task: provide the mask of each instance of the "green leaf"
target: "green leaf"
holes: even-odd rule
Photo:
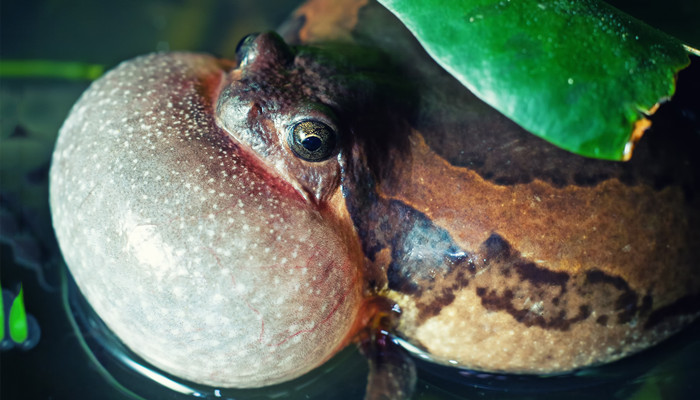
[[[677,40],[601,2],[593,0],[410,0],[379,0],[407,26],[435,60],[480,98],[531,132],[560,147],[584,156],[615,160],[629,159],[634,143],[649,124],[644,116],[653,113],[658,103],[670,97],[675,91],[675,74],[689,64],[688,48]]]
[[[23,298],[23,289],[21,286],[19,293],[14,300],[11,306],[9,316],[9,331],[11,339],[16,343],[22,343],[28,338],[28,327],[26,313]]]

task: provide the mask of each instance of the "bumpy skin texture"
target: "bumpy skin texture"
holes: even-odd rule
[[[345,170],[344,193],[370,266],[376,290],[397,302],[403,311],[397,333],[439,362],[481,370],[517,373],[558,373],[615,360],[662,341],[697,317],[700,311],[700,198],[698,188],[700,165],[694,153],[700,142],[695,132],[680,131],[659,117],[638,146],[630,163],[620,163],[592,160],[572,155],[530,135],[473,96],[429,58],[401,24],[373,1],[347,0],[340,6],[347,14],[323,18],[329,0],[311,0],[297,12],[295,20],[286,26],[285,36],[292,41],[319,43],[330,37],[383,49],[404,69],[404,79],[416,85],[415,108],[404,114],[410,128],[380,135],[360,133]],[[352,27],[336,21],[354,21]]]
[[[331,158],[317,176],[330,183],[320,196],[306,193],[302,182],[307,171],[290,168],[284,177],[257,155],[243,140],[262,124],[273,134],[272,120],[285,125],[291,109],[265,107],[263,101],[270,93],[255,93],[239,106],[247,112],[257,103],[258,119],[240,122],[233,130],[225,130],[226,118],[217,120],[217,102],[221,91],[265,65],[281,65],[266,44],[258,61],[241,68],[208,56],[183,53],[144,56],[124,63],[93,84],[76,104],[60,133],[51,168],[51,206],[54,224],[63,255],[81,291],[98,314],[126,345],[160,369],[194,382],[226,387],[258,387],[292,379],[323,363],[347,343],[352,334],[361,299],[359,264],[361,255],[347,215],[337,208],[337,161]],[[312,94],[286,102],[314,101]]]

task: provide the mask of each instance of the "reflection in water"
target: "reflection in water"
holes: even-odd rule
[[[490,374],[436,365],[429,362],[429,357],[416,348],[398,339],[394,339],[414,354],[419,370],[419,381],[415,398],[444,399],[560,399],[565,397],[569,400],[594,398],[639,399],[678,399],[691,398],[687,385],[700,371],[692,369],[692,354],[700,352],[700,344],[697,340],[700,324],[696,323],[670,342],[615,363],[560,376],[526,376]],[[83,348],[106,382],[115,390],[132,398],[155,399],[165,398],[172,399],[210,398],[223,399],[266,399],[289,398],[310,399],[321,398],[362,399],[367,371],[365,361],[354,348],[348,348],[325,365],[296,380],[266,388],[245,390],[208,387],[191,383],[169,375],[150,365],[125,347],[94,312],[79,291],[69,274],[65,275],[62,290],[63,305]]]
[[[164,398],[173,399],[206,398],[228,399],[325,398],[331,395],[335,398],[350,399],[362,398],[366,371],[365,360],[353,349],[348,349],[320,368],[296,380],[282,384],[260,389],[231,389],[210,387],[191,383],[172,376],[157,369],[133,353],[116,337],[96,314],[79,291],[70,275],[66,273],[62,289],[64,306],[74,330],[84,350],[105,380],[115,389],[132,397],[153,399]],[[345,389],[338,398],[336,390],[339,386]]]

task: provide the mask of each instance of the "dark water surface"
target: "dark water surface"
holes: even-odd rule
[[[171,382],[169,389],[145,377],[143,364],[106,331],[79,295],[65,271],[50,224],[47,172],[57,131],[75,100],[90,83],[86,80],[0,77],[0,281],[7,296],[13,297],[23,284],[26,309],[36,320],[41,333],[35,346],[27,350],[16,348],[0,351],[0,400],[29,399],[184,399],[193,397],[251,399],[297,398],[302,399],[358,399],[363,397],[367,371],[365,360],[351,347],[320,368],[296,381],[266,389],[217,391],[213,388],[199,388],[183,382]],[[268,0],[225,1],[205,0],[91,1],[63,0],[0,1],[0,60],[49,60],[97,64],[109,68],[126,59],[149,52],[172,50],[196,50],[232,58],[239,38],[250,32],[274,29],[290,14],[300,1]],[[420,368],[416,399],[700,399],[700,324],[696,324],[663,345],[623,361],[573,376],[541,378],[485,375],[439,367],[418,361]],[[652,1],[619,1],[612,2],[638,17],[677,36],[696,47],[700,47],[700,2],[682,0]]]

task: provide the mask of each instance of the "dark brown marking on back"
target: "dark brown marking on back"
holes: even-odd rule
[[[481,298],[481,303],[487,310],[495,312],[500,311],[507,312],[518,322],[528,326],[538,326],[545,329],[568,330],[572,324],[587,319],[591,314],[591,308],[588,304],[572,301],[571,296],[567,294],[567,285],[572,279],[567,272],[550,270],[522,257],[520,253],[511,247],[509,242],[497,233],[493,233],[482,244],[477,254],[489,268],[474,280],[479,281],[475,289],[477,296]]]
[[[566,284],[570,277],[568,273],[551,271],[547,269],[537,267],[535,263],[529,262],[531,263],[520,263],[515,265],[514,267],[521,279],[529,281],[536,286],[551,285],[558,285],[561,289],[561,293],[566,292]]]
[[[585,320],[592,314],[589,305],[580,305],[578,309],[578,313],[572,317],[568,317],[566,311],[562,310],[551,316],[546,317],[538,314],[529,309],[524,309],[514,306],[513,302],[515,296],[512,290],[507,289],[500,295],[496,289],[489,289],[482,287],[477,287],[476,294],[481,298],[483,307],[491,311],[504,311],[508,313],[518,322],[528,326],[538,326],[545,329],[553,329],[563,331],[569,330],[572,324]]]
[[[493,312],[501,311],[510,314],[516,321],[525,325],[564,331],[569,330],[573,324],[584,320],[595,313],[597,323],[606,326],[612,322],[616,324],[636,324],[648,316],[653,306],[653,296],[649,293],[642,296],[630,287],[622,277],[608,274],[601,270],[590,270],[580,275],[572,276],[567,272],[551,270],[523,257],[502,237],[495,233],[482,243],[477,254],[479,259],[483,260],[488,269],[472,279],[475,283],[475,292],[484,307]],[[680,303],[669,312],[683,313],[687,308]],[[661,313],[655,318],[661,318]]]
[[[450,303],[454,300],[453,292],[468,284],[468,278],[476,269],[471,255],[457,246],[447,231],[435,225],[422,213],[399,201],[392,200],[385,202],[385,212],[374,220],[375,229],[372,235],[375,239],[384,242],[387,247],[391,249],[391,261],[387,270],[387,279],[389,289],[411,295],[419,299],[432,299],[418,307],[427,310],[432,310]],[[388,232],[392,232],[391,236],[383,236]]]
[[[471,93],[462,89],[456,79],[452,84],[440,85],[442,92],[435,94],[435,106],[424,105],[430,111],[422,112],[413,127],[421,133],[429,147],[437,154],[454,166],[475,171],[483,178],[501,186],[506,186],[529,183],[537,179],[548,183],[555,187],[576,186],[591,187],[607,180],[616,179],[627,185],[645,185],[660,190],[669,186],[681,186],[689,202],[697,195],[698,186],[696,170],[700,170],[700,158],[696,157],[693,149],[700,148],[700,120],[697,116],[697,99],[695,106],[682,105],[683,95],[694,88],[679,84],[678,91],[671,102],[664,103],[656,114],[651,117],[653,124],[635,148],[632,159],[627,162],[608,161],[582,157],[561,149],[529,133],[501,114],[475,99]],[[679,83],[684,83],[691,72],[685,70],[680,73]],[[695,68],[700,70],[700,62],[695,59]],[[448,98],[451,104],[438,100]],[[460,105],[458,109],[450,104]],[[451,77],[441,77],[447,81]]]
[[[388,289],[413,297],[422,320],[438,314],[441,309],[454,301],[456,292],[469,285],[470,279],[482,266],[469,251],[460,248],[446,230],[434,224],[425,214],[398,200],[387,200],[378,195],[374,184],[378,171],[368,167],[364,162],[371,162],[366,159],[352,158],[344,167],[345,175],[350,178],[343,181],[343,190],[346,195],[346,202],[360,239],[364,253],[370,263],[370,270],[386,271],[385,280],[376,280],[375,285],[385,281]],[[368,290],[382,290],[381,285]]]
[[[622,277],[609,275],[599,270],[586,271],[586,284],[584,288],[591,286],[602,285],[607,285],[611,286],[619,293],[614,301],[612,308],[617,315],[617,323],[620,324],[628,323],[641,314],[646,314],[650,310],[653,300],[650,295],[645,295],[640,304],[638,293],[630,288],[628,283]],[[603,289],[608,294],[608,290]],[[610,293],[611,297],[615,295]]]
[[[423,321],[433,316],[438,315],[443,308],[454,302],[457,292],[465,288],[469,285],[469,281],[467,274],[471,275],[475,265],[471,264],[471,269],[468,264],[453,268],[440,282],[436,282],[435,287],[431,288],[432,298],[427,298],[415,303],[419,312],[418,316],[418,320]]]

